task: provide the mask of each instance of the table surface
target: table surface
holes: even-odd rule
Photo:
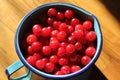
[[[100,23],[102,32],[103,34],[103,46],[100,57],[99,58],[95,64],[99,69],[107,78],[109,80],[119,80],[120,78],[119,73],[120,75],[120,40],[119,42],[120,38],[120,4],[119,6],[120,1],[118,0],[114,0],[114,2],[105,0],[63,0],[61,1],[73,4],[83,8],[88,11],[94,14],[98,19]],[[19,59],[15,51],[14,42],[14,37],[16,29],[22,17],[27,13],[38,6],[42,5],[46,3],[55,2],[60,2],[61,0],[0,0],[0,80],[7,80],[7,78],[5,73],[5,69],[10,65]],[[23,68],[14,74],[12,75],[14,76],[18,76],[23,74],[26,70],[27,69],[23,67]],[[33,74],[32,79],[33,80],[44,80],[44,78]]]

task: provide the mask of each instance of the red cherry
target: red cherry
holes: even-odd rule
[[[51,33],[52,38],[53,37],[57,37],[57,35],[59,31],[57,30],[53,30]]]
[[[53,25],[54,19],[54,18],[49,17],[47,20],[48,25]]]
[[[52,55],[52,57],[51,55],[49,61],[53,63],[57,63],[58,61],[58,57],[56,55]]]
[[[42,70],[45,66],[45,62],[44,61],[40,59],[41,60],[37,60],[35,64],[36,68],[40,70]]]
[[[60,32],[61,31],[67,31],[67,29],[68,25],[65,23],[61,23],[58,28]]]
[[[58,71],[54,73],[56,74],[54,75],[63,75],[62,71]]]
[[[67,65],[68,64],[68,60],[65,58],[60,58],[59,61],[59,65],[63,66],[61,65]]]
[[[91,31],[87,33],[85,37],[86,39],[87,40],[91,42],[95,40],[96,38],[96,33],[93,31]]]
[[[67,33],[72,34],[70,33],[74,32],[74,30],[73,26],[69,25],[68,24]]]
[[[86,66],[91,60],[91,58],[87,56],[83,56],[81,59],[81,61],[82,65]]]
[[[41,35],[42,27],[41,25],[37,24],[35,24],[32,29],[33,33],[37,36],[40,36]]]
[[[75,36],[69,36],[68,38],[68,42],[72,44],[73,44],[77,41],[76,40]]]
[[[58,48],[60,44],[58,40],[51,40],[49,45],[51,45],[49,46],[53,49],[57,49]]]
[[[39,53],[34,53],[33,55],[36,59],[37,60],[41,59],[42,57],[43,56]]]
[[[27,49],[28,55],[32,55],[34,52],[33,48],[30,46],[29,45]]]
[[[51,47],[49,46],[44,46],[43,45],[42,50],[43,55],[50,55],[51,51]]]
[[[88,47],[85,51],[85,54],[90,57],[93,57],[95,55],[96,49],[93,47],[92,46]]]
[[[60,57],[64,57],[66,52],[64,47],[59,47],[57,52],[57,56]]]
[[[58,31],[57,38],[58,40],[63,41],[64,41],[67,35],[65,31],[60,31],[59,33]]]
[[[42,58],[42,59],[45,63],[45,64],[49,62],[48,58]]]
[[[36,41],[37,42],[33,42],[32,45],[31,45],[34,51],[40,51],[42,47],[42,44],[40,42]]]
[[[64,18],[64,14],[61,12],[57,12],[56,18],[59,20],[63,20]]]
[[[29,58],[28,56],[26,60],[30,65],[35,66],[36,58],[32,56],[29,56]]]
[[[80,42],[76,42],[75,45],[75,49],[77,50],[81,50],[82,48],[82,44]]]
[[[58,28],[61,23],[60,21],[54,21],[53,23],[53,27],[56,29],[58,29]]]
[[[78,31],[74,31],[74,35],[76,39],[79,39],[83,37],[84,35],[84,34],[83,30],[76,30]]]
[[[57,39],[56,37],[50,37],[50,41],[54,40],[58,40]]]
[[[60,45],[60,47],[67,48],[65,47],[69,44],[66,42],[61,42]]]
[[[67,55],[71,55],[75,50],[75,46],[72,44],[68,44],[66,47],[66,53]]]
[[[74,65],[71,67],[71,71],[72,73],[77,71],[81,69],[80,66]]]
[[[91,21],[87,20],[83,22],[83,25],[84,29],[88,30],[92,29],[93,24],[92,23]]]
[[[52,31],[51,28],[45,27],[43,28],[42,29],[42,36],[45,37],[50,37]]]
[[[33,34],[29,34],[31,35],[28,35],[26,41],[28,44],[32,44],[33,42],[37,41],[37,37]]]
[[[77,26],[75,25],[80,24],[80,20],[76,18],[73,18],[70,23],[72,26]]]
[[[81,24],[77,24],[75,27],[75,30],[84,30],[83,26]]]
[[[72,19],[74,16],[74,12],[71,10],[66,10],[64,14],[67,19]]]
[[[53,63],[49,62],[47,63],[46,63],[45,67],[45,71],[48,73],[52,73],[54,71],[55,65]]]
[[[51,16],[56,16],[57,12],[55,8],[50,8],[47,13],[48,13],[48,16],[53,17]]]
[[[61,67],[61,70],[63,74],[69,74],[71,71],[70,67],[66,65],[65,65]]]

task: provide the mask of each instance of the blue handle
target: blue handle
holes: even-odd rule
[[[24,64],[19,60],[17,61],[10,66],[5,70],[6,74],[7,75],[9,80],[30,80],[32,75],[32,73],[29,69],[28,71],[25,75],[15,78],[10,78],[11,75],[18,70],[24,66]]]

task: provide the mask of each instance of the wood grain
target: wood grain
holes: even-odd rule
[[[120,63],[120,40],[120,24],[119,20],[115,17],[113,15],[106,6],[106,5],[101,2],[103,1],[97,0],[63,0],[62,2],[65,2],[73,4],[83,8],[88,11],[94,14],[98,19],[100,23],[102,32],[103,34],[103,46],[101,54],[99,58],[96,63],[97,66],[108,79],[109,80],[119,80],[120,78],[119,73],[120,75],[120,69],[119,71]],[[10,65],[19,59],[15,51],[14,44],[14,36],[17,26],[24,15],[26,14],[33,9],[40,5],[52,2],[60,2],[62,1],[60,0],[0,0],[0,80],[7,80],[7,78],[4,71]],[[26,72],[26,68],[22,68],[21,70],[14,74],[14,76],[18,76]],[[36,75],[37,74],[33,74],[32,79],[33,80],[44,80],[44,78]],[[117,5],[113,7],[116,7],[120,5]],[[109,6],[108,4],[107,6]]]

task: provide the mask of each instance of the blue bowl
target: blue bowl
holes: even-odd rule
[[[100,54],[102,47],[102,35],[99,23],[96,17],[92,14],[81,8],[71,4],[65,3],[57,2],[55,3],[51,3],[40,6],[34,9],[23,17],[23,18],[19,24],[16,32],[15,39],[15,43],[16,51],[19,57],[22,62],[28,69],[37,74],[40,76],[42,76],[46,78],[57,79],[62,79],[76,77],[77,75],[81,76],[81,79],[79,80],[83,80],[85,79],[87,80],[88,76],[90,73],[90,68],[94,65]],[[79,17],[83,19],[84,20],[90,20],[92,21],[94,25],[94,29],[97,35],[96,48],[96,52],[94,56],[90,62],[87,64],[89,65],[87,65],[80,70],[76,72],[70,74],[58,76],[46,73],[39,70],[31,66],[25,59],[23,55],[24,52],[22,50],[20,46],[21,42],[19,41],[23,40],[24,36],[24,35],[26,32],[26,31],[30,29],[33,21],[41,15],[44,15],[42,14],[50,8],[51,7],[52,7],[64,10],[69,9],[73,10],[77,15]]]

